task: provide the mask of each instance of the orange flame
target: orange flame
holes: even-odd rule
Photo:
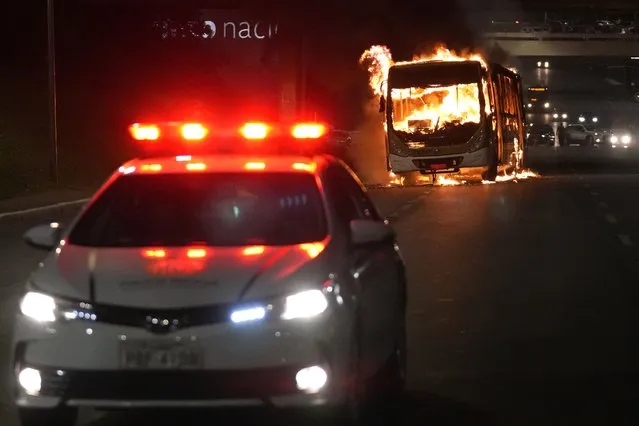
[[[392,90],[391,96],[393,103],[394,120],[393,125],[396,130],[412,133],[426,131],[430,133],[447,125],[458,125],[470,122],[479,124],[480,116],[479,90],[481,90],[487,100],[488,90],[486,82],[481,83],[464,84],[442,87],[415,87]],[[373,46],[362,54],[360,58],[360,64],[365,65],[369,73],[369,84],[374,94],[379,96],[383,94],[385,83],[388,77],[389,68],[394,65],[398,66],[436,61],[460,62],[467,61],[477,61],[486,69],[486,63],[481,55],[464,52],[458,54],[440,44],[432,53],[415,55],[412,61],[394,62],[390,50],[385,46]],[[486,104],[486,110],[490,113],[490,108]]]

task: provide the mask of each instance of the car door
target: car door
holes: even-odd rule
[[[374,276],[375,301],[377,305],[375,309],[379,318],[381,333],[379,339],[381,362],[387,361],[390,353],[394,352],[395,339],[399,324],[398,320],[402,320],[401,314],[403,314],[402,306],[404,301],[404,289],[399,286],[403,285],[400,267],[402,263],[399,253],[396,249],[396,242],[393,238],[379,243],[372,247],[376,268],[380,271]],[[355,185],[353,189],[361,216],[367,219],[385,223],[371,199],[359,182],[352,178],[350,179]]]
[[[387,242],[371,244],[364,247],[350,247],[348,264],[359,291],[363,339],[362,343],[369,362],[366,363],[367,373],[374,373],[387,359],[393,349],[396,314],[399,292],[397,288],[399,268],[393,240]],[[343,226],[350,234],[350,220],[365,219],[383,222],[378,212],[358,182],[349,171],[340,165],[335,165],[330,171],[333,191],[338,197],[339,202],[347,206],[349,220]]]

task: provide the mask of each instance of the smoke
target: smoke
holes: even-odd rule
[[[389,174],[387,170],[386,162],[385,131],[383,125],[383,115],[379,111],[379,97],[370,98],[363,106],[364,112],[364,118],[356,131],[352,133],[352,146],[351,150],[353,158],[354,166],[362,182],[368,185],[384,185],[389,183]]]

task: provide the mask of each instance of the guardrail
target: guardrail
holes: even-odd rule
[[[565,33],[543,32],[486,32],[482,34],[483,39],[500,40],[532,40],[536,41],[540,40],[547,41],[557,40],[568,41],[582,41],[586,40],[591,41],[639,41],[639,34],[615,34],[593,33]]]

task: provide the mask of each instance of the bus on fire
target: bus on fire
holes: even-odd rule
[[[523,169],[524,153],[524,117],[522,85],[519,75],[498,64],[487,64],[479,60],[431,60],[400,63],[390,66],[380,102],[380,112],[385,112],[387,165],[389,170],[398,175],[416,172],[434,177],[439,173],[472,173],[481,174],[483,180],[495,181],[500,168],[507,172],[518,172]]]

